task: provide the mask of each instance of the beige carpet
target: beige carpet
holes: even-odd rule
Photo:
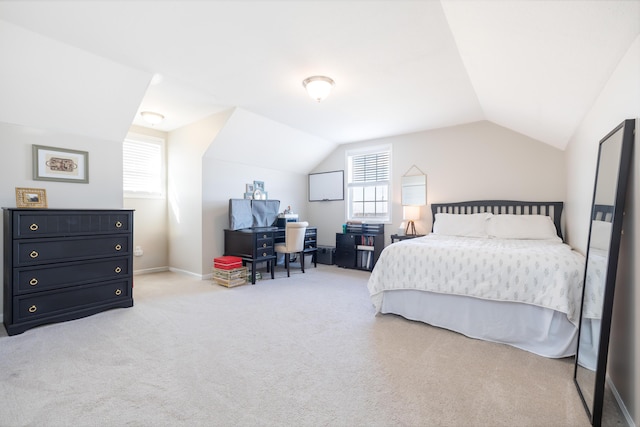
[[[503,345],[484,342],[391,315],[375,316],[365,287],[369,273],[319,265],[303,274],[293,269],[291,279],[279,268],[275,280],[267,279],[231,289],[169,272],[135,277],[134,308],[118,309],[75,321],[39,327],[11,338],[0,332],[0,425],[7,426],[408,426],[585,426],[589,424],[572,381],[573,359],[557,360],[547,359]]]

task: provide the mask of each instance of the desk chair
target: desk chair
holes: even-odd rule
[[[275,244],[274,248],[276,253],[280,253],[284,254],[285,260],[285,266],[287,270],[287,276],[290,277],[290,270],[289,263],[291,254],[299,254],[302,272],[304,273],[304,244],[306,228],[308,227],[308,222],[287,222],[285,229],[285,242]]]

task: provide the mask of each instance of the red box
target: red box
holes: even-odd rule
[[[214,268],[226,270],[230,270],[242,267],[242,258],[233,256],[224,256],[220,257],[214,258]]]

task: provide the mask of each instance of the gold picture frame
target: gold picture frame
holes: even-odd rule
[[[39,188],[21,188],[17,187],[15,190],[16,196],[16,206],[19,208],[47,208],[46,190]]]

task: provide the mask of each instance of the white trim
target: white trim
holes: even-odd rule
[[[627,423],[629,427],[636,427],[636,426],[623,401],[621,397],[609,375],[606,375],[606,381],[610,388],[617,404],[621,412],[624,416]]]
[[[136,275],[152,274],[153,273],[164,272],[169,271],[169,266],[165,266],[163,267],[150,268],[148,269],[134,270],[133,274]]]
[[[169,267],[169,271],[173,272],[187,275],[198,278],[205,281],[204,276],[205,275],[199,274],[185,270]]]

